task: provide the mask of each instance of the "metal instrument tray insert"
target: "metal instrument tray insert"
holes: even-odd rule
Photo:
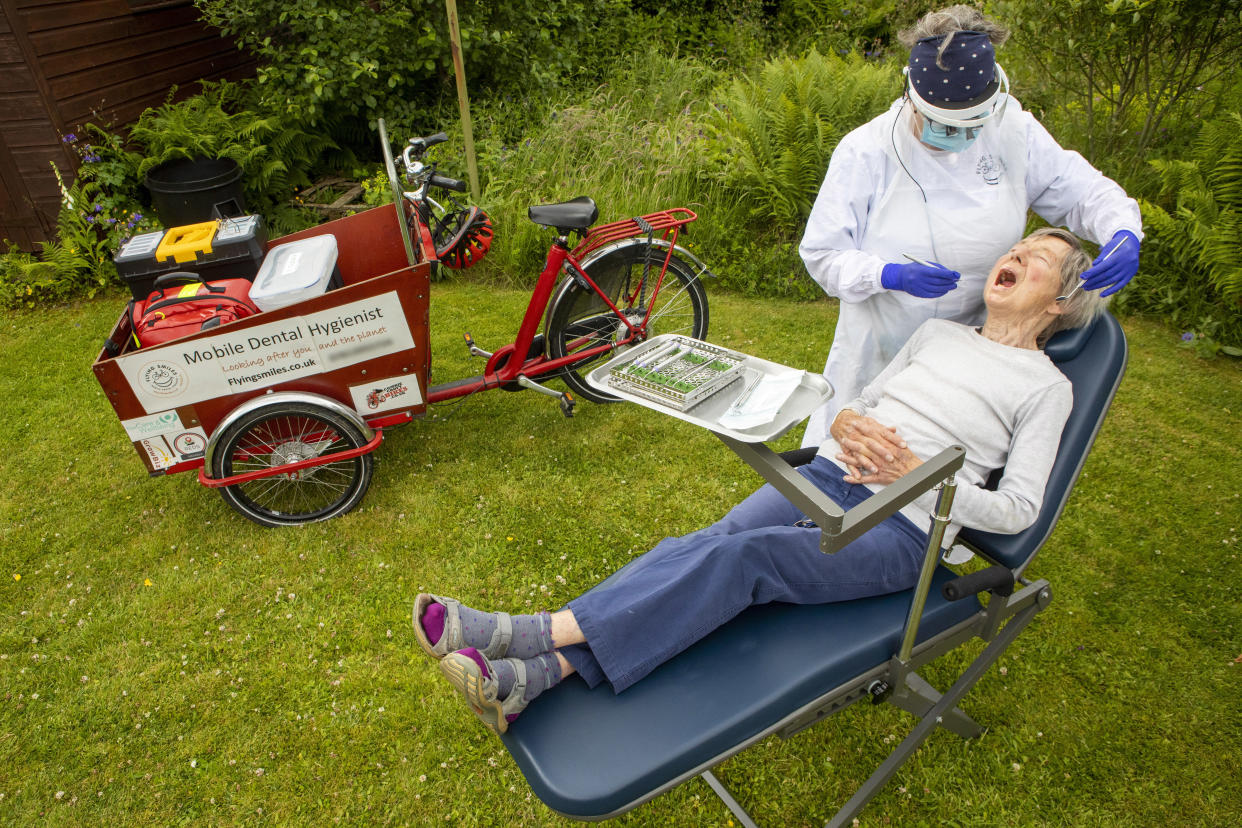
[[[744,442],[764,442],[778,437],[800,422],[832,395],[832,388],[821,375],[795,369],[773,362],[676,334],[663,334],[625,351],[589,373],[585,380],[598,390]],[[699,355],[712,354],[712,360],[735,367],[714,370],[717,375],[686,392],[667,397],[633,382],[633,378],[643,378],[642,370],[651,371],[650,365],[673,355],[672,347],[678,347]],[[720,422],[733,405],[745,403],[747,397],[764,378],[790,375],[796,372],[800,375],[797,385],[790,395],[768,421],[745,428],[731,428]]]

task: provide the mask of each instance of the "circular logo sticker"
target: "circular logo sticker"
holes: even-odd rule
[[[178,454],[183,456],[190,455],[200,455],[205,452],[206,442],[201,435],[194,432],[184,432],[176,437],[173,442],[173,448]]]
[[[188,386],[188,377],[173,363],[161,360],[149,363],[142,368],[139,373],[140,382],[148,392],[156,396],[171,397],[179,394]]]

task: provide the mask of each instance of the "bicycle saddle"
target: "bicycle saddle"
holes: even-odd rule
[[[586,230],[597,220],[599,210],[591,197],[582,196],[569,201],[555,204],[532,206],[528,208],[528,216],[531,221],[542,226],[553,227],[563,234],[573,230]]]

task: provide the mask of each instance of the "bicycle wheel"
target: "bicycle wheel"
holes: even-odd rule
[[[213,462],[212,477],[226,477],[318,457],[325,457],[365,445],[364,436],[354,423],[334,412],[313,404],[281,401],[256,410],[240,418],[222,436]],[[234,509],[255,522],[268,527],[296,525],[324,520],[345,513],[357,505],[369,485],[374,462],[369,453],[358,456],[221,488],[221,496]]]
[[[583,269],[633,325],[639,325],[651,310],[645,330],[629,344],[633,345],[658,334],[676,333],[700,339],[707,335],[708,309],[706,294],[694,268],[673,254],[658,293],[652,290],[667,251],[659,246],[651,246],[651,262],[645,288],[642,282],[646,268],[648,245],[635,244],[610,250],[583,263]],[[624,338],[630,331],[594,290],[569,277],[560,287],[550,306],[545,327],[549,357],[555,359]],[[560,375],[574,394],[596,403],[617,402],[618,398],[594,389],[586,383],[584,376],[594,366],[616,355],[618,348],[572,364]]]

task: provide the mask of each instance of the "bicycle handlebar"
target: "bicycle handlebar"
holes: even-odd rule
[[[465,182],[455,179],[448,178],[437,174],[432,174],[428,182],[431,186],[463,193],[467,190],[467,186]]]
[[[434,146],[449,141],[448,137],[445,132],[441,132],[425,137],[409,138],[406,153],[409,153],[411,149],[415,152],[416,156],[421,157],[424,152]]]
[[[434,164],[424,164],[422,159],[427,150],[434,146],[449,141],[448,136],[443,131],[426,137],[417,137],[409,139],[406,147],[402,153],[402,157],[406,170],[407,181],[418,183],[420,188],[414,200],[421,200],[426,194],[428,186],[458,192],[467,192],[467,186],[465,182],[436,174]]]

